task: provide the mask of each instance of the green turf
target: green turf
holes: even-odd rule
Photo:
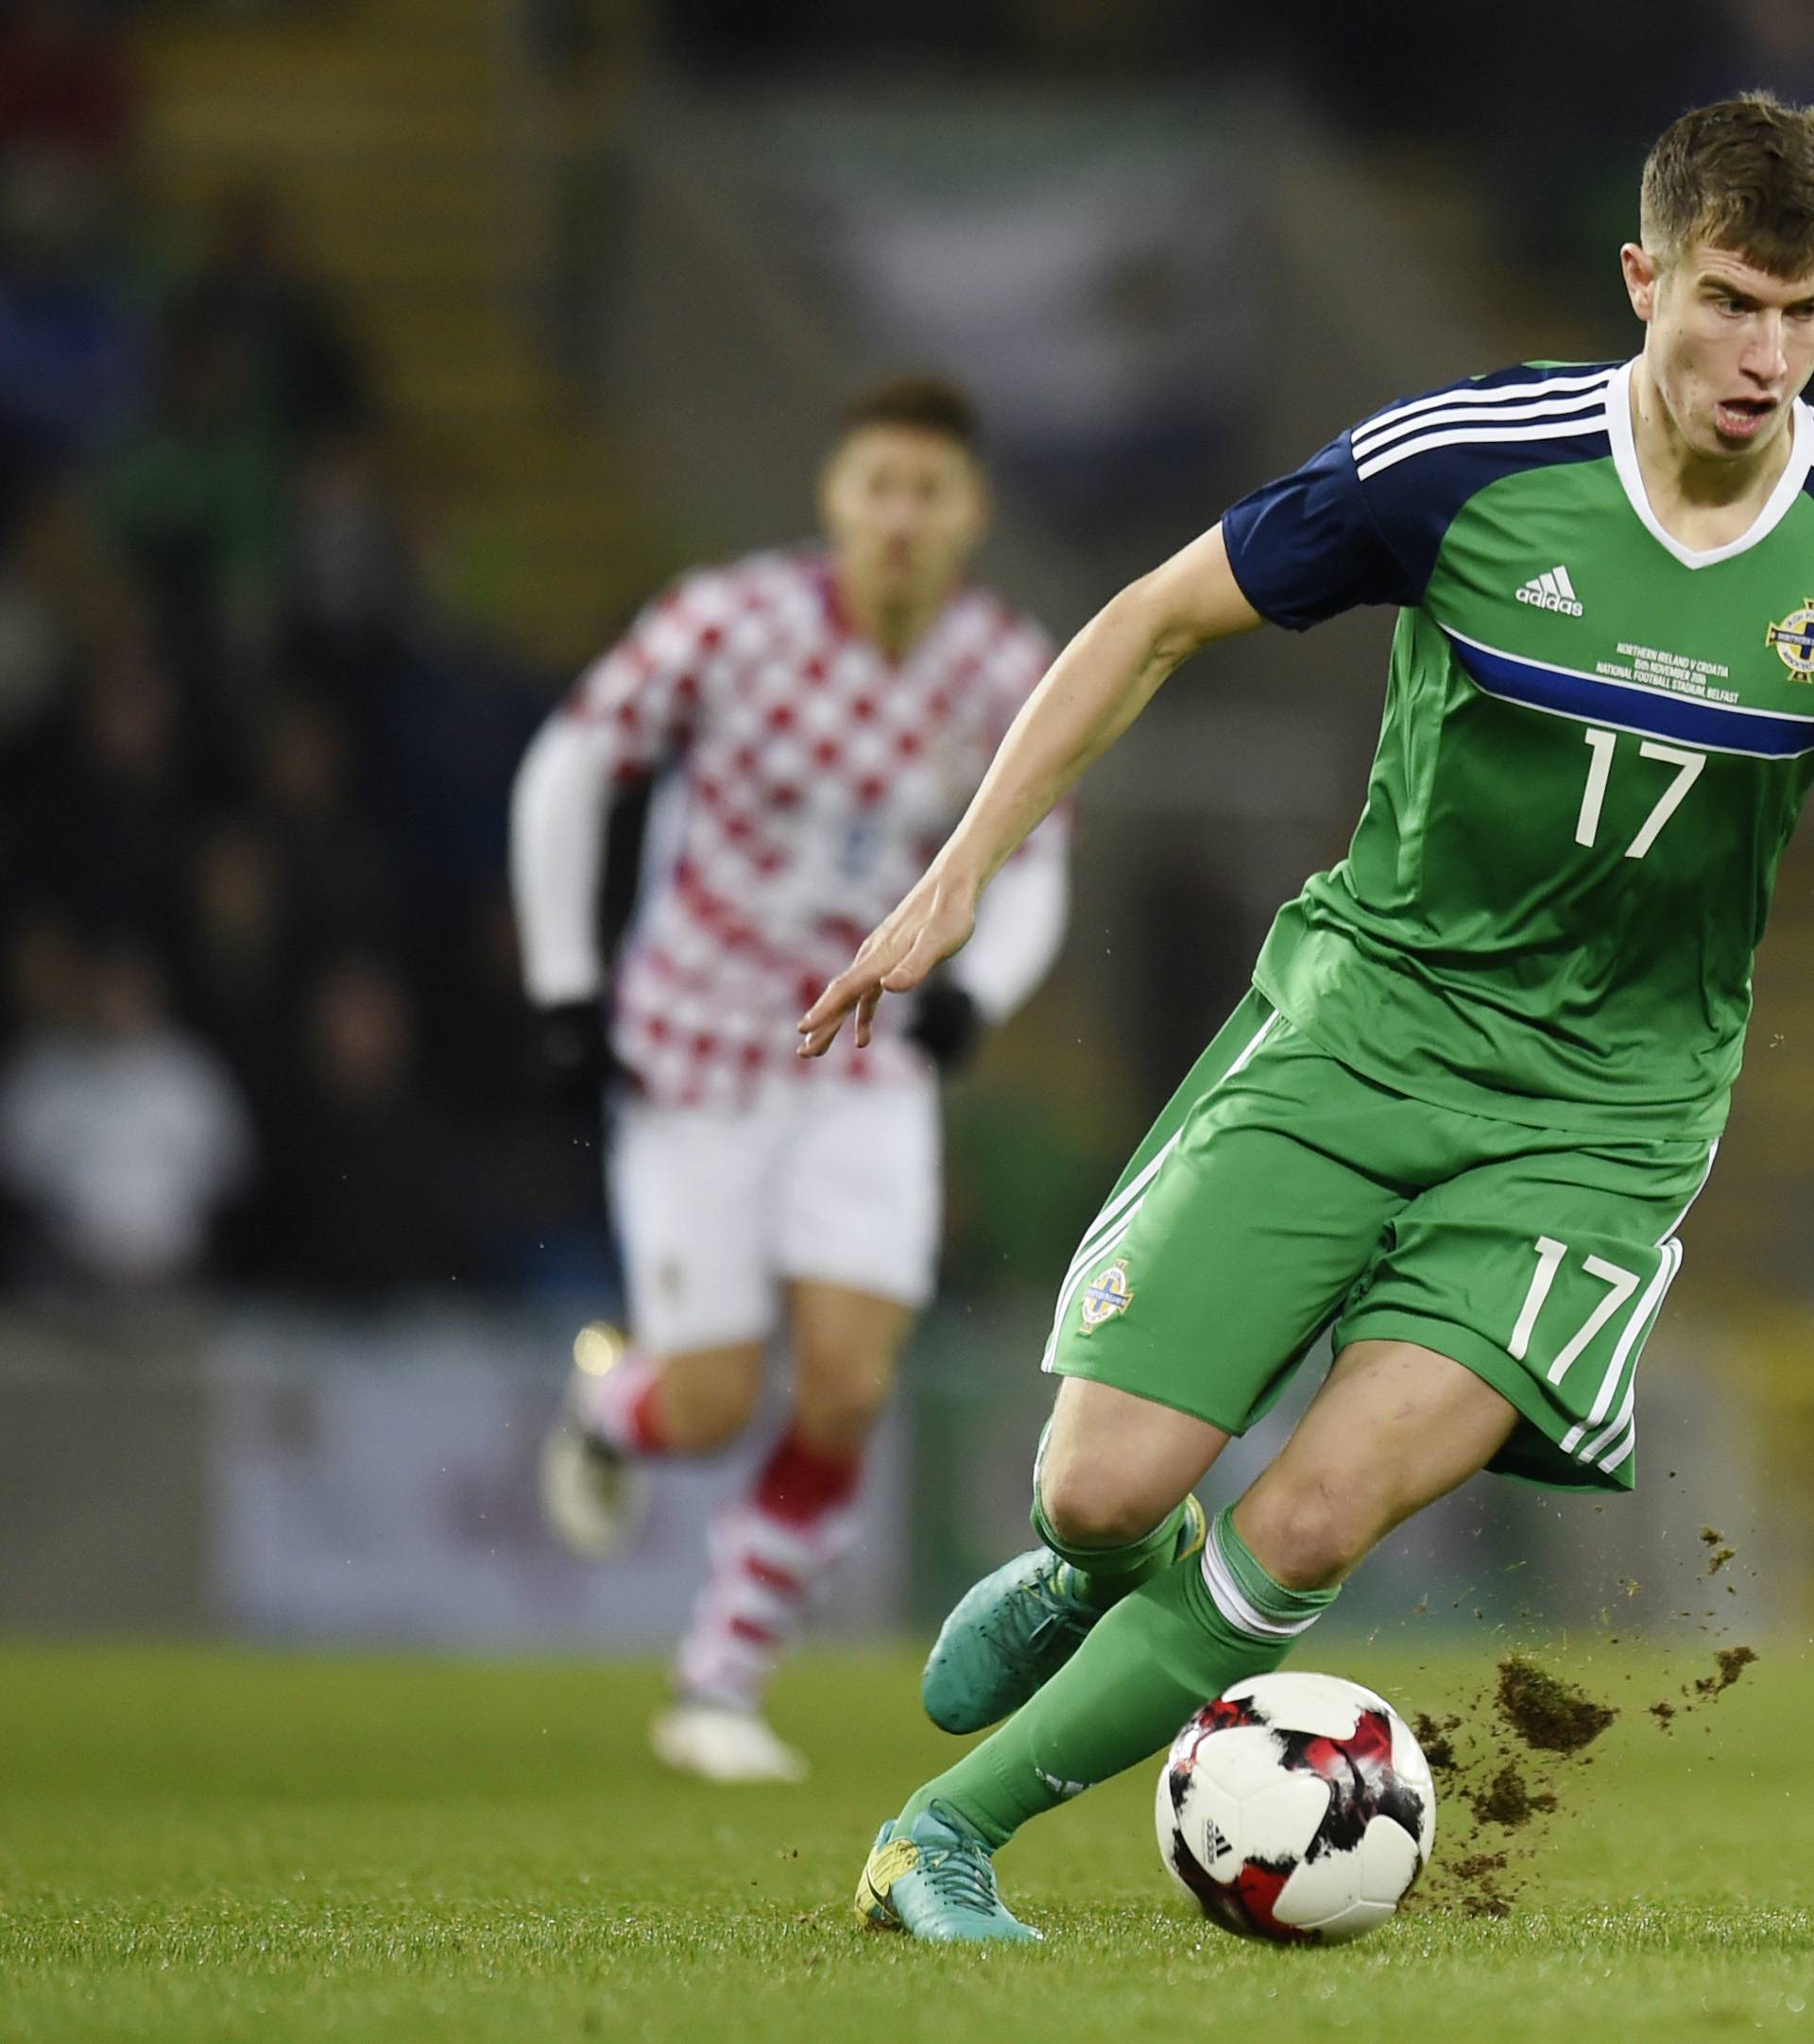
[[[1527,1864],[1524,1903],[1499,1921],[1429,1907],[1341,1951],[1284,1951],[1241,1945],[1186,1914],[1157,1870],[1146,1768],[1053,1815],[1001,1856],[1003,1892],[1049,1934],[1042,1949],[950,1952],[856,1931],[847,1900],[874,1826],[951,1746],[915,1715],[912,1662],[899,1656],[812,1660],[788,1674],[775,1714],[819,1762],[807,1789],[727,1792],[664,1780],[645,1758],[641,1732],[659,1686],[650,1670],[152,1651],[0,1650],[0,2037],[161,2039],[609,2040],[628,2044],[718,2038],[740,2044],[1059,2044],[1398,2039],[1814,2037],[1814,1816],[1804,1744],[1813,1661],[1780,1643],[1727,1695],[1661,1733],[1645,1706],[1710,1661],[1699,1646],[1669,1661],[1602,1647],[1580,1673],[1624,1714],[1564,1784],[1565,1805]],[[1492,1646],[1412,1662],[1405,1654],[1343,1650],[1339,1664],[1414,1710],[1479,1690],[1491,1678]]]

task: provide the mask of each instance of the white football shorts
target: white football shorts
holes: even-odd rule
[[[930,1074],[910,1083],[864,1084],[774,1080],[743,1109],[670,1108],[632,1099],[621,1109],[608,1166],[608,1192],[625,1264],[631,1329],[637,1343],[659,1356],[765,1338],[779,1323],[785,1282],[811,1279],[922,1307],[933,1293],[941,1218],[941,1117],[937,1083]]]

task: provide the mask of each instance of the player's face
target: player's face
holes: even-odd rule
[[[872,424],[850,433],[835,450],[821,479],[821,514],[843,576],[859,600],[884,605],[915,605],[934,598],[954,582],[987,527],[986,490],[976,463],[962,445],[945,434],[915,427]]]
[[[1814,274],[1786,281],[1755,266],[1735,251],[1698,242],[1664,264],[1633,244],[1622,251],[1631,302],[1648,327],[1644,361],[1677,432],[1694,453],[1719,459],[1754,459],[1774,443],[1788,421],[1790,402],[1814,372]]]

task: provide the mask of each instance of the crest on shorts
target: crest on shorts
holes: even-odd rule
[[[1770,625],[1767,632],[1767,643],[1774,647],[1794,678],[1805,681],[1814,681],[1814,597],[1810,597],[1799,607],[1791,611],[1781,622]]]
[[[1081,1307],[1082,1331],[1087,1333],[1125,1311],[1134,1295],[1129,1283],[1125,1259],[1120,1259],[1096,1276],[1083,1293]]]

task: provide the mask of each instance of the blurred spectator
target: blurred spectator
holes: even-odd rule
[[[376,958],[346,955],[317,977],[307,1000],[295,1083],[290,1087],[256,1230],[257,1273],[303,1294],[350,1302],[368,1301],[400,1287],[443,1286],[477,1276],[459,1206],[457,1158],[437,1119],[418,1087],[415,1017],[406,990],[395,971]]]
[[[273,193],[257,185],[231,188],[220,198],[209,251],[180,298],[175,320],[184,331],[208,337],[236,354],[246,366],[253,398],[274,431],[295,445],[319,434],[357,428],[369,423],[371,409],[364,365],[345,334],[327,294],[298,262],[291,246],[289,223]]]
[[[33,151],[55,152],[85,164],[111,168],[120,159],[130,134],[137,94],[128,64],[119,44],[107,37],[98,9],[78,0],[12,0],[0,17],[0,158],[14,159]]]
[[[175,930],[187,789],[177,695],[167,675],[132,648],[123,648],[85,677],[56,751],[30,778],[6,835],[15,869],[32,888],[72,909],[85,927],[125,928],[163,947]]]
[[[108,547],[89,502],[81,468],[73,463],[30,474],[4,468],[5,447],[0,444],[0,574],[47,618],[54,617],[72,655],[145,643],[148,610],[144,591],[135,585],[125,563]]]
[[[243,815],[224,819],[202,835],[190,871],[181,950],[181,974],[186,1012],[227,1060],[263,1124],[278,1113],[289,1065],[289,1017],[297,967],[281,858],[272,835],[257,821]]]
[[[82,167],[65,156],[40,153],[19,161],[0,161],[0,427],[39,467],[73,451],[96,450],[137,405],[144,383],[144,337],[125,285],[103,266],[96,245],[100,213],[97,190]]]
[[[6,792],[5,748],[38,725],[57,705],[70,677],[77,652],[76,631],[61,601],[54,518],[31,514],[28,493],[22,492],[18,529],[9,547],[4,543],[10,521],[0,504],[0,793]]]
[[[351,736],[341,714],[321,697],[295,697],[280,707],[266,736],[256,783],[299,941],[315,955],[351,944],[388,945],[403,923],[391,860],[378,829],[359,797]]]
[[[12,931],[5,991],[9,1030],[25,1032],[69,1033],[80,1028],[86,1006],[86,956],[72,924],[42,901],[30,903],[21,913]]]
[[[81,958],[66,928],[29,927],[15,945],[15,999],[25,1024],[19,1044],[0,1070],[0,1178],[26,1222],[20,1262],[27,1279],[71,1279],[110,1287],[161,1286],[203,1274],[220,1211],[248,1186],[255,1155],[251,1126],[231,1078],[213,1051],[172,1021],[159,968],[145,950],[118,944]]]
[[[408,544],[382,471],[379,451],[370,435],[347,430],[324,434],[312,444],[298,468],[289,601],[290,625],[304,656],[322,664],[350,685],[368,673],[371,663],[394,659],[415,609],[417,595]]]
[[[231,714],[244,712],[243,677],[271,645],[288,506],[280,445],[260,419],[245,349],[235,337],[187,315],[172,321],[165,338],[154,410],[111,456],[101,474],[101,502],[108,528],[151,595],[160,646],[166,659]]]
[[[144,335],[125,278],[116,272],[109,243],[122,210],[117,203],[137,106],[129,67],[95,14],[82,0],[15,0],[0,10],[0,469],[26,473],[71,448],[94,449],[137,402],[143,385]]]
[[[53,705],[67,669],[70,648],[62,621],[9,562],[0,562],[0,747],[14,734],[29,726]]]

